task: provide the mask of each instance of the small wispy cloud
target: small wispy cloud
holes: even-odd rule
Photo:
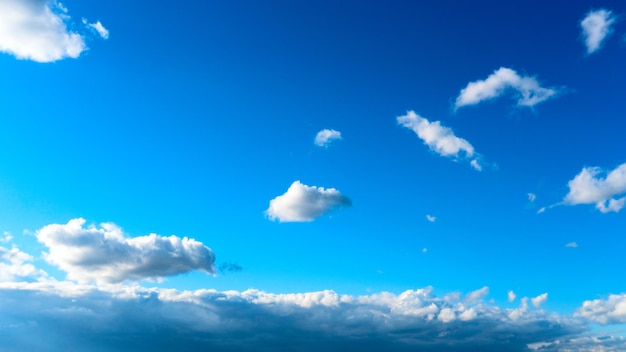
[[[557,95],[558,91],[556,88],[548,88],[542,87],[534,77],[521,75],[509,68],[501,67],[484,80],[478,80],[470,83],[460,91],[455,103],[455,108],[457,109],[464,106],[475,105],[481,102],[497,98],[508,92],[512,92],[514,96],[518,99],[517,106],[532,107]]]
[[[309,222],[329,211],[335,208],[345,206],[350,206],[351,202],[349,198],[343,195],[336,188],[328,188],[313,186],[308,186],[296,180],[283,195],[278,196],[270,201],[269,207],[265,212],[268,217],[272,220],[277,220],[280,222]]]
[[[508,302],[512,302],[516,299],[516,295],[514,291],[510,290],[507,293],[507,298]]]
[[[431,222],[435,222],[437,219],[436,217],[428,214],[426,216],[427,221]]]
[[[532,193],[528,193],[527,195],[528,199],[530,202],[534,202],[536,199],[536,194]]]
[[[239,272],[243,270],[243,269],[240,265],[236,263],[225,262],[221,264],[220,264],[218,268],[219,271],[224,273],[227,272]]]
[[[570,242],[566,244],[565,247],[572,248],[577,248],[578,246],[577,242]]]
[[[98,21],[94,23],[89,23],[84,17],[83,19],[83,24],[90,28],[98,33],[100,37],[104,39],[108,39],[109,37],[109,33],[108,29],[105,28],[100,21]]]
[[[591,54],[599,50],[606,39],[614,32],[612,27],[616,21],[616,18],[612,11],[610,11],[605,9],[591,10],[580,23],[582,31],[582,36],[587,50],[587,54]]]
[[[341,132],[331,129],[323,129],[317,133],[314,140],[314,144],[321,147],[326,147],[333,141],[342,139],[342,137]]]
[[[568,182],[569,191],[563,200],[563,203],[568,205],[587,204],[595,204],[597,209],[602,213],[615,212],[619,212],[625,205],[626,197],[616,198],[626,193],[626,163],[625,163],[608,172],[598,167],[584,167],[581,172]],[[603,173],[607,176],[602,178]]]
[[[428,252],[428,248],[424,247],[423,249],[422,247],[422,253],[427,253]]]
[[[418,115],[414,111],[410,111],[405,115],[397,117],[397,123],[406,128],[413,130],[417,135],[431,150],[444,157],[451,157],[457,159],[471,159],[471,166],[480,171],[481,169],[478,159],[482,157],[474,152],[474,148],[467,140],[457,137],[451,129],[441,125],[440,121],[431,122],[427,119]]]

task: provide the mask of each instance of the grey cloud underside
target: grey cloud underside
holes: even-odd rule
[[[457,320],[447,323],[419,316],[394,313],[388,306],[358,302],[341,303],[331,306],[319,304],[307,307],[281,302],[275,299],[267,303],[252,302],[241,293],[208,291],[185,300],[185,292],[175,291],[179,298],[172,298],[172,291],[160,290],[139,289],[137,297],[123,298],[95,289],[83,294],[64,297],[49,291],[0,288],[0,339],[3,343],[3,351],[35,350],[40,351],[74,350],[108,351],[165,350],[190,351],[197,350],[226,351],[393,351],[527,351],[529,343],[567,339],[584,331],[584,326],[570,319],[546,314],[539,311],[529,313],[526,318],[518,321],[505,320],[504,311],[493,307],[482,310],[478,317],[470,321]]]

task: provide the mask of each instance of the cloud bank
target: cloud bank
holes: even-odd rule
[[[284,195],[278,196],[270,201],[269,207],[265,212],[268,217],[272,220],[277,220],[280,222],[309,222],[335,208],[352,205],[350,199],[342,194],[335,188],[330,188],[326,189],[322,187],[312,186],[308,186],[295,180]]]
[[[314,144],[321,147],[327,147],[332,141],[342,139],[341,132],[331,129],[325,129],[318,132],[314,140]]]
[[[472,159],[470,165],[480,172],[481,167],[475,156],[474,148],[467,140],[457,137],[451,129],[441,125],[440,121],[431,122],[427,119],[418,115],[414,111],[410,111],[405,115],[397,117],[397,122],[404,127],[413,130],[422,141],[432,150],[438,154],[445,157],[452,157],[456,159]]]
[[[568,182],[569,191],[562,202],[565,204],[571,205],[584,204],[595,204],[597,209],[603,213],[614,212],[618,212],[625,206],[626,197],[614,198],[626,193],[626,162],[607,173],[605,178],[601,177],[606,171],[598,167],[584,167],[581,172]]]
[[[175,236],[166,237],[153,234],[131,238],[126,238],[121,228],[111,223],[103,223],[98,227],[94,226],[84,227],[85,219],[79,218],[71,220],[66,224],[52,224],[44,227],[36,232],[36,238],[48,248],[45,258],[49,263],[57,266],[67,273],[68,278],[82,282],[91,281],[107,283],[115,283],[129,280],[160,279],[164,277],[198,270],[211,274],[215,273],[213,251],[195,239],[182,238]]]
[[[612,27],[616,20],[615,16],[611,11],[604,9],[590,11],[583,20],[581,20],[580,24],[582,31],[582,36],[587,50],[587,54],[591,54],[599,50],[606,39],[611,35],[613,31]]]
[[[0,4],[0,51],[13,55],[19,59],[25,59],[40,62],[51,62],[67,58],[77,58],[86,48],[83,37],[77,33],[69,31],[65,23],[70,17],[66,14],[67,10],[54,1],[38,0],[2,0]]]
[[[515,71],[509,68],[501,67],[484,80],[478,80],[470,83],[460,91],[455,103],[455,108],[471,105],[475,105],[481,102],[497,98],[508,92],[513,93],[513,96],[518,99],[517,106],[533,107],[537,104],[556,96],[558,89],[542,87],[534,77],[520,75]]]
[[[128,351],[140,349],[160,349],[230,351],[272,351],[281,350],[304,351],[344,351],[348,350],[371,351],[391,350],[396,351],[528,351],[528,345],[543,342],[564,341],[585,331],[586,327],[575,319],[528,308],[513,319],[509,316],[514,309],[505,309],[479,301],[468,303],[454,298],[445,300],[433,295],[430,287],[395,294],[386,292],[364,296],[343,295],[330,291],[283,294],[274,294],[256,290],[218,292],[214,290],[181,291],[169,289],[114,285],[104,288],[48,280],[31,283],[0,283],[0,339],[7,350],[25,350],[52,351],[61,343],[79,350],[84,349]]]

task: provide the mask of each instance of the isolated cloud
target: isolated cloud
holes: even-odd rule
[[[507,296],[508,302],[513,302],[516,298],[516,293],[515,295],[514,291],[510,290],[509,292],[508,290]]]
[[[584,318],[597,323],[605,325],[608,324],[621,324],[626,323],[626,293],[620,294],[613,294],[608,297],[608,299],[600,299],[585,301],[582,306],[575,314],[575,316]]]
[[[61,6],[54,0],[2,0],[0,4],[0,51],[13,55],[19,59],[26,59],[38,62],[51,62],[66,58],[76,58],[87,48],[82,36],[68,30],[65,22],[71,18],[66,14],[67,10]]]
[[[613,31],[612,27],[616,19],[612,11],[604,9],[590,11],[583,20],[581,20],[580,25],[582,29],[582,35],[587,49],[587,53],[590,54],[599,50],[606,38],[607,38],[611,35]]]
[[[425,118],[418,115],[413,111],[410,111],[405,115],[397,117],[397,123],[414,131],[421,140],[432,150],[438,154],[445,157],[453,157],[457,159],[465,158],[470,159],[476,156],[473,146],[467,140],[457,137],[451,129],[441,125],[440,121],[431,122]],[[480,171],[480,166],[474,158],[470,164],[476,169]]]
[[[58,348],[58,341],[77,350],[85,350],[89,346],[98,350],[115,350],[119,351],[165,349],[227,351],[274,351],[287,349],[297,351],[384,351],[526,351],[528,345],[545,341],[550,342],[582,334],[587,328],[574,319],[541,311],[526,311],[514,320],[508,317],[510,310],[482,303],[474,304],[453,300],[445,301],[432,294],[432,288],[409,290],[399,294],[385,292],[364,296],[342,295],[330,290],[325,291],[287,294],[274,294],[256,290],[218,292],[214,290],[181,291],[169,289],[114,285],[103,288],[49,280],[31,283],[0,283],[0,338],[5,349],[48,351]]]
[[[326,147],[334,140],[338,140],[342,138],[341,133],[341,132],[331,129],[323,129],[317,133],[315,138],[314,140],[314,144],[321,147]]]
[[[534,202],[536,199],[536,194],[532,193],[528,193],[527,195],[528,199],[530,202]]]
[[[489,292],[489,288],[485,286],[477,290],[471,292],[467,294],[466,299],[465,297],[466,302],[475,302],[482,299],[487,296]]]
[[[336,188],[330,188],[326,189],[322,187],[303,185],[300,181],[296,181],[288,188],[287,192],[271,200],[268,208],[265,213],[272,220],[277,220],[281,222],[309,222],[329,211],[335,208],[343,206],[350,206],[351,202],[349,198],[343,195]]]
[[[598,167],[584,167],[581,172],[568,182],[569,192],[564,198],[563,203],[568,205],[587,204],[595,204],[597,209],[603,213],[614,212],[618,212],[625,206],[626,197],[618,198],[614,198],[626,193],[626,162],[607,173],[602,169]],[[600,177],[606,173],[606,178]]]
[[[95,226],[83,227],[86,220],[80,218],[71,220],[66,224],[52,224],[44,227],[36,232],[37,239],[49,249],[44,259],[68,273],[68,278],[80,281],[90,281],[114,283],[129,280],[158,279],[195,270],[214,273],[214,255],[211,249],[199,242],[186,237],[150,235],[131,238],[126,238],[121,228],[111,223],[102,223],[99,228]]]
[[[85,19],[83,19],[83,23],[90,28],[94,30],[99,34],[101,38],[106,39],[110,38],[109,37],[109,31],[104,27],[100,21],[98,21],[94,23],[90,23]]]
[[[577,248],[578,246],[576,242],[569,242],[571,243],[567,243],[565,246],[565,247],[572,248]]]
[[[557,94],[557,89],[542,87],[535,78],[528,76],[521,76],[515,71],[509,68],[501,67],[484,80],[479,80],[469,83],[466,87],[461,90],[459,95],[456,100],[455,106],[457,109],[463,106],[474,105],[487,100],[494,99],[510,91],[518,100],[516,105],[520,106],[532,107],[537,104],[547,100]]]
[[[427,213],[426,218],[429,222],[435,222],[437,218],[436,217],[429,214],[428,215]]]

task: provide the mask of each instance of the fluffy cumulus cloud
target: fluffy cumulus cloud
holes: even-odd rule
[[[509,302],[513,302],[516,298],[516,295],[514,291],[510,290],[507,294],[507,298]]]
[[[453,298],[445,300],[434,295],[430,287],[395,294],[386,292],[362,296],[342,295],[330,290],[326,291],[286,294],[274,294],[256,290],[218,292],[213,290],[182,291],[171,289],[116,285],[101,287],[49,280],[27,283],[0,283],[0,339],[7,350],[26,350],[49,351],[59,347],[59,341],[78,350],[91,348],[122,351],[160,349],[230,351],[274,351],[278,350],[311,351],[344,351],[348,350],[371,351],[525,351],[539,343],[555,343],[585,332],[587,327],[576,319],[536,310],[527,310],[514,319],[509,318],[510,309],[504,309],[480,301],[470,303]]]
[[[80,281],[89,281],[114,283],[129,280],[158,279],[195,270],[214,274],[214,255],[211,249],[199,242],[185,237],[151,235],[127,238],[119,227],[111,223],[102,223],[100,227],[92,226],[84,227],[85,219],[79,218],[71,220],[66,224],[53,224],[45,226],[36,232],[37,239],[49,249],[44,258],[50,263],[57,266],[68,274],[68,278]]]
[[[327,188],[312,186],[308,186],[296,180],[288,189],[287,192],[271,200],[268,208],[265,213],[272,220],[277,220],[281,222],[309,222],[329,211],[335,208],[345,206],[350,206],[351,202],[349,198],[343,195],[336,188]]]
[[[0,51],[13,55],[20,59],[26,59],[41,62],[51,62],[66,58],[77,58],[86,48],[83,37],[79,34],[68,30],[66,23],[69,18],[66,9],[59,5],[53,0],[2,0],[0,4]]]
[[[331,129],[323,129],[317,133],[315,138],[314,140],[314,144],[321,147],[327,147],[332,141],[342,139],[341,132]]]
[[[457,109],[464,106],[475,105],[484,101],[494,99],[508,92],[512,93],[517,99],[517,106],[532,107],[557,95],[558,91],[554,88],[548,88],[542,87],[538,81],[533,77],[520,75],[515,71],[509,68],[501,67],[484,80],[478,80],[470,83],[460,91],[455,103]]]
[[[604,9],[590,11],[585,18],[581,20],[580,24],[582,31],[582,35],[588,54],[593,53],[600,49],[605,39],[611,35],[613,31],[612,27],[616,20],[615,16],[611,11]]]
[[[581,317],[600,324],[621,324],[626,323],[626,294],[622,293],[623,294],[612,294],[606,299],[597,299],[583,302],[582,306],[575,314],[575,316]]]
[[[474,148],[467,140],[457,137],[451,129],[441,125],[440,121],[431,122],[427,119],[418,115],[414,111],[410,111],[405,115],[397,117],[397,122],[404,127],[413,130],[422,141],[432,150],[438,154],[445,157],[452,157],[458,159],[471,159],[471,166],[480,171],[481,167],[478,160],[480,156],[475,153]]]
[[[571,205],[584,204],[595,204],[596,208],[603,213],[614,212],[618,212],[625,206],[626,197],[622,196],[626,193],[626,163],[625,163],[608,172],[598,167],[584,167],[581,172],[568,182],[569,191],[562,203]],[[602,177],[605,173],[607,177]]]

